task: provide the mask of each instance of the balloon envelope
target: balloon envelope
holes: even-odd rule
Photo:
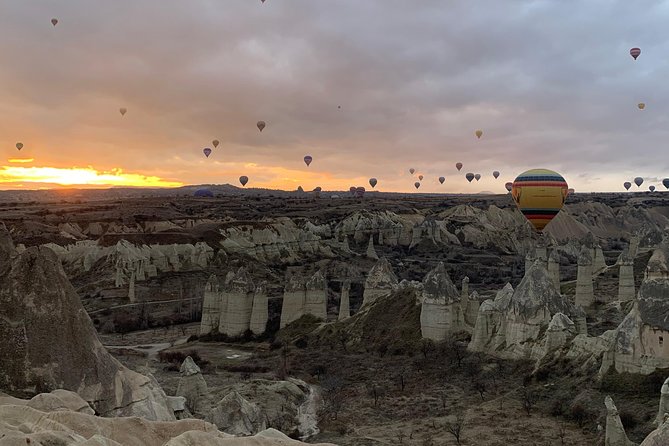
[[[258,129],[262,132],[262,130],[266,127],[266,123],[263,121],[258,121],[257,124]]]
[[[640,48],[635,47],[630,49],[630,55],[636,60],[638,56],[639,56],[641,52]]]
[[[477,174],[479,173],[475,174],[475,178],[478,182],[481,178],[481,174]]]
[[[500,172],[498,171],[494,171],[493,173],[493,177],[496,179],[500,176]]]
[[[459,163],[456,163],[456,167],[459,172],[462,169],[463,165],[461,162],[457,162]]]
[[[637,177],[634,179],[634,183],[639,187],[643,184],[643,180],[644,181],[642,177]]]
[[[360,198],[364,197],[365,189],[364,187],[359,187],[355,188],[355,193],[356,197]]]
[[[511,192],[513,184],[512,182],[507,182],[506,184],[505,182],[505,187],[508,192]]]
[[[52,17],[51,22],[54,27],[58,24],[58,19],[54,18],[53,19]]]
[[[356,187],[355,186],[351,186],[349,190],[349,191],[353,197],[354,196],[355,196],[356,191]]]
[[[664,188],[669,189],[669,178],[664,178],[666,179],[663,179],[662,184],[666,187]]]
[[[424,177],[423,175],[419,175],[418,177],[420,181],[422,181]]]
[[[467,173],[465,176],[466,179],[470,182],[472,182],[475,177],[476,176],[472,173]]]
[[[441,176],[440,178],[439,176],[439,181],[442,185],[445,181],[445,177]]]
[[[249,180],[247,176],[241,176],[240,175],[239,180],[243,187],[244,186],[248,183],[248,179]]]
[[[650,191],[653,192],[655,191],[655,187],[654,185],[650,185],[649,188]]]
[[[414,174],[415,173],[415,169],[414,168],[410,168],[409,170],[410,174]]]
[[[311,163],[313,159],[311,156],[308,155],[304,157],[304,161],[307,166],[309,166]]]
[[[542,231],[561,209],[568,193],[568,185],[564,178],[556,172],[546,169],[532,169],[521,174],[514,180],[512,188],[512,196],[518,207],[523,214],[530,222],[537,231]]]
[[[207,158],[208,157],[209,157],[212,152],[212,149],[210,148],[205,148],[204,147],[203,152]]]
[[[481,130],[476,130],[475,135],[476,135],[478,139],[480,139],[483,133],[483,131]]]
[[[120,108],[119,111],[122,116],[123,116],[127,113],[127,109],[125,108]]]
[[[215,139],[215,140],[212,141],[212,143],[215,149],[216,148],[217,148],[220,142],[219,141]]]
[[[639,103],[638,106],[639,109],[642,110],[645,108],[645,103]]]
[[[420,186],[421,185],[420,182],[415,182],[414,185],[417,190]]]
[[[24,147],[23,143],[19,142],[16,143],[16,147],[19,151]]]
[[[377,183],[377,179],[375,178],[370,178],[369,181],[369,183],[373,189],[375,187]]]
[[[568,190],[568,194],[574,194],[575,192],[576,191],[572,188],[569,188]]]
[[[632,182],[624,182],[624,184],[623,185],[626,190],[629,190],[632,184],[630,183]]]

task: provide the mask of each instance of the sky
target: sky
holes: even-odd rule
[[[63,186],[237,184],[240,174],[249,176],[249,187],[340,190],[362,185],[375,176],[381,191],[413,191],[417,174],[425,175],[419,192],[504,192],[504,184],[531,167],[558,170],[577,191],[622,191],[622,183],[638,176],[646,178],[643,189],[669,176],[669,2],[641,0],[537,1],[501,0],[265,0],[85,0],[1,0],[0,5],[0,190]],[[482,173],[482,181],[467,183],[464,173]],[[643,51],[636,62],[629,54],[631,46]],[[268,124],[262,133],[255,127],[259,119]],[[307,153],[314,160],[308,168],[302,160]],[[208,159],[201,152],[207,146],[214,150]],[[492,177],[493,169],[502,172],[498,181]],[[481,140],[473,132],[484,130]],[[465,164],[459,173],[455,162]],[[443,186],[436,178],[446,176]]]

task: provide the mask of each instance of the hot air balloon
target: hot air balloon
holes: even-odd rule
[[[415,173],[415,169],[414,168],[410,168],[409,170],[410,174],[414,175],[413,174]]]
[[[208,157],[209,157],[212,152],[212,149],[210,148],[205,148],[204,147],[203,152],[207,158]]]
[[[639,109],[642,110],[645,108],[645,103],[639,103],[638,106]]]
[[[119,111],[122,116],[123,116],[127,113],[127,109],[125,108],[120,108]]]
[[[365,189],[364,187],[357,187],[355,191],[356,197],[361,198],[363,198],[366,190]]]
[[[641,53],[641,52],[640,48],[635,47],[630,49],[630,55],[636,60]]]
[[[629,190],[632,184],[631,182],[624,182],[623,185],[626,190]]]
[[[220,140],[216,140],[216,139],[212,141],[212,143],[215,149],[216,148],[217,148],[220,142],[218,141]]]
[[[356,193],[356,188],[355,186],[351,186],[349,189],[350,194],[354,197]]]
[[[257,124],[258,129],[259,129],[261,133],[266,126],[266,123],[263,121],[258,121]]]
[[[493,177],[496,179],[500,176],[500,172],[498,171],[494,171],[493,173]]]
[[[440,178],[439,176],[439,180],[440,184],[443,184],[445,181],[445,177],[441,176]]]
[[[479,173],[475,174],[475,178],[477,182],[478,181],[481,179],[481,174],[477,174]]]
[[[422,184],[419,182],[415,182],[414,185],[417,190],[420,186]]]
[[[341,105],[340,106],[339,104],[338,109],[341,109]]]
[[[664,188],[669,189],[669,178],[664,178],[666,179],[663,179],[662,184],[666,187]]]
[[[653,192],[654,192],[656,188],[655,187],[654,185],[650,185],[649,188],[650,191]]]
[[[467,173],[465,176],[466,179],[471,183],[475,177],[476,176],[472,173]]]
[[[419,175],[418,177],[420,182],[421,181],[422,181],[424,177],[423,175]]]
[[[304,157],[304,161],[307,166],[309,166],[311,163],[313,159],[311,156],[307,155]]]
[[[240,175],[239,180],[243,187],[244,186],[248,183],[249,180],[247,176],[241,176]]]
[[[512,187],[512,196],[518,207],[523,214],[530,222],[537,231],[543,231],[544,227],[554,218],[563,206],[568,192],[568,185],[564,178],[556,172],[546,169],[533,169],[520,174],[514,181]]]
[[[16,143],[16,147],[19,151],[24,147],[23,143],[19,142]]]
[[[478,139],[480,139],[483,133],[483,131],[481,130],[477,130],[475,131],[475,135],[476,135]]]
[[[373,189],[375,187],[377,183],[377,179],[375,178],[370,178],[369,181],[369,183]]]
[[[511,192],[512,190],[513,183],[511,182],[507,182],[506,184],[505,182],[505,187],[508,192]]]
[[[320,192],[322,191],[322,187],[319,186],[315,188],[314,187],[313,192]]]
[[[54,27],[58,24],[58,19],[54,18],[53,19],[52,17],[51,22]]]
[[[568,190],[568,194],[570,195],[575,193],[575,190],[573,188],[569,188]]]
[[[637,177],[634,179],[634,183],[639,187],[643,184],[643,180],[644,181],[642,177]]]
[[[463,165],[461,162],[457,162],[459,163],[456,163],[456,167],[459,172],[462,169]]]

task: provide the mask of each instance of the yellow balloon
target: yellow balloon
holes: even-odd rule
[[[645,108],[645,103],[639,103],[638,106],[639,109],[642,110]]]
[[[542,231],[545,227],[558,213],[562,208],[569,192],[568,185],[564,178],[556,172],[546,169],[533,169],[520,174],[513,182],[511,192],[516,205],[537,231]]]
[[[481,130],[476,130],[475,135],[476,135],[478,139],[480,139],[483,133],[483,131]]]

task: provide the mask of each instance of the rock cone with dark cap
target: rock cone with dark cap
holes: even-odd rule
[[[0,229],[0,340],[0,389],[10,392],[25,391],[47,391],[60,388],[76,392],[103,416],[128,415],[144,417],[153,420],[174,420],[174,414],[167,406],[167,398],[162,390],[154,386],[149,378],[129,370],[122,365],[107,352],[98,339],[95,330],[74,289],[67,278],[55,253],[45,247],[32,247],[20,254],[16,253],[6,228],[2,225]]]

